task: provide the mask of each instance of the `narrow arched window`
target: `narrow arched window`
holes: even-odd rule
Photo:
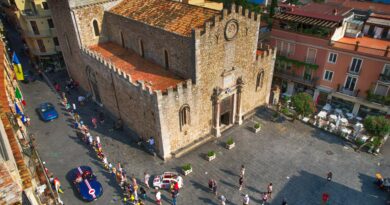
[[[95,36],[99,36],[100,34],[100,32],[97,20],[93,20],[93,27]]]
[[[183,105],[180,110],[179,113],[180,128],[181,128],[185,125],[189,125],[190,123],[190,107],[187,105]]]
[[[164,50],[164,55],[165,63],[165,67],[168,71],[169,67],[169,62],[168,51],[166,50]]]
[[[143,58],[144,56],[144,48],[143,41],[141,40],[139,40],[140,54]]]
[[[260,71],[257,75],[256,84],[256,91],[262,88],[263,85],[264,71]]]

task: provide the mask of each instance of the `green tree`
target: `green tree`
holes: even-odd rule
[[[292,96],[291,101],[292,104],[295,109],[297,115],[307,116],[313,114],[315,111],[315,107],[312,96],[306,93],[302,92]]]
[[[370,136],[365,143],[361,144],[357,149],[358,150],[370,143],[373,138],[378,137],[381,143],[380,142],[379,148],[383,143],[384,137],[390,133],[390,121],[383,116],[369,116],[364,119],[363,124],[365,129]]]
[[[278,0],[272,0],[271,3],[271,4],[269,8],[269,14],[271,18],[275,15],[275,10],[278,5]]]

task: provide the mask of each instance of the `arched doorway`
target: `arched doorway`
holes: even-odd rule
[[[97,85],[96,72],[92,71],[91,67],[87,66],[86,70],[87,74],[88,80],[92,94],[94,99],[97,103],[101,104],[101,99],[98,87]]]

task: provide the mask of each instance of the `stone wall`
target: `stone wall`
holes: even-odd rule
[[[165,58],[164,49],[168,52],[169,69],[183,78],[194,78],[195,75],[194,70],[193,52],[194,50],[191,38],[182,36],[159,29],[118,15],[106,12],[104,16],[104,21],[103,26],[107,31],[107,36],[110,40],[122,46],[122,39],[121,34],[122,32],[124,47],[129,48],[141,55],[141,49],[140,42],[142,39],[144,51],[144,58],[153,62],[165,68]]]

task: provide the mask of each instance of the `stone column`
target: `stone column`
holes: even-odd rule
[[[359,103],[355,103],[353,108],[352,113],[353,114],[356,116],[357,115],[360,108],[360,104]]]
[[[241,125],[243,123],[242,118],[241,100],[241,96],[243,87],[243,83],[241,78],[239,78],[237,84],[237,102],[236,107],[237,105],[236,110],[237,110],[236,113],[236,124]]]
[[[218,88],[215,88],[213,92],[212,101],[213,99],[213,113],[214,117],[213,132],[216,137],[220,137],[221,136],[220,125],[220,101],[219,96],[220,92]]]
[[[233,94],[233,103],[232,116],[231,114],[232,118],[232,124],[234,124],[236,119],[235,118],[235,114],[237,111],[237,106],[236,108],[237,104],[237,94]]]

